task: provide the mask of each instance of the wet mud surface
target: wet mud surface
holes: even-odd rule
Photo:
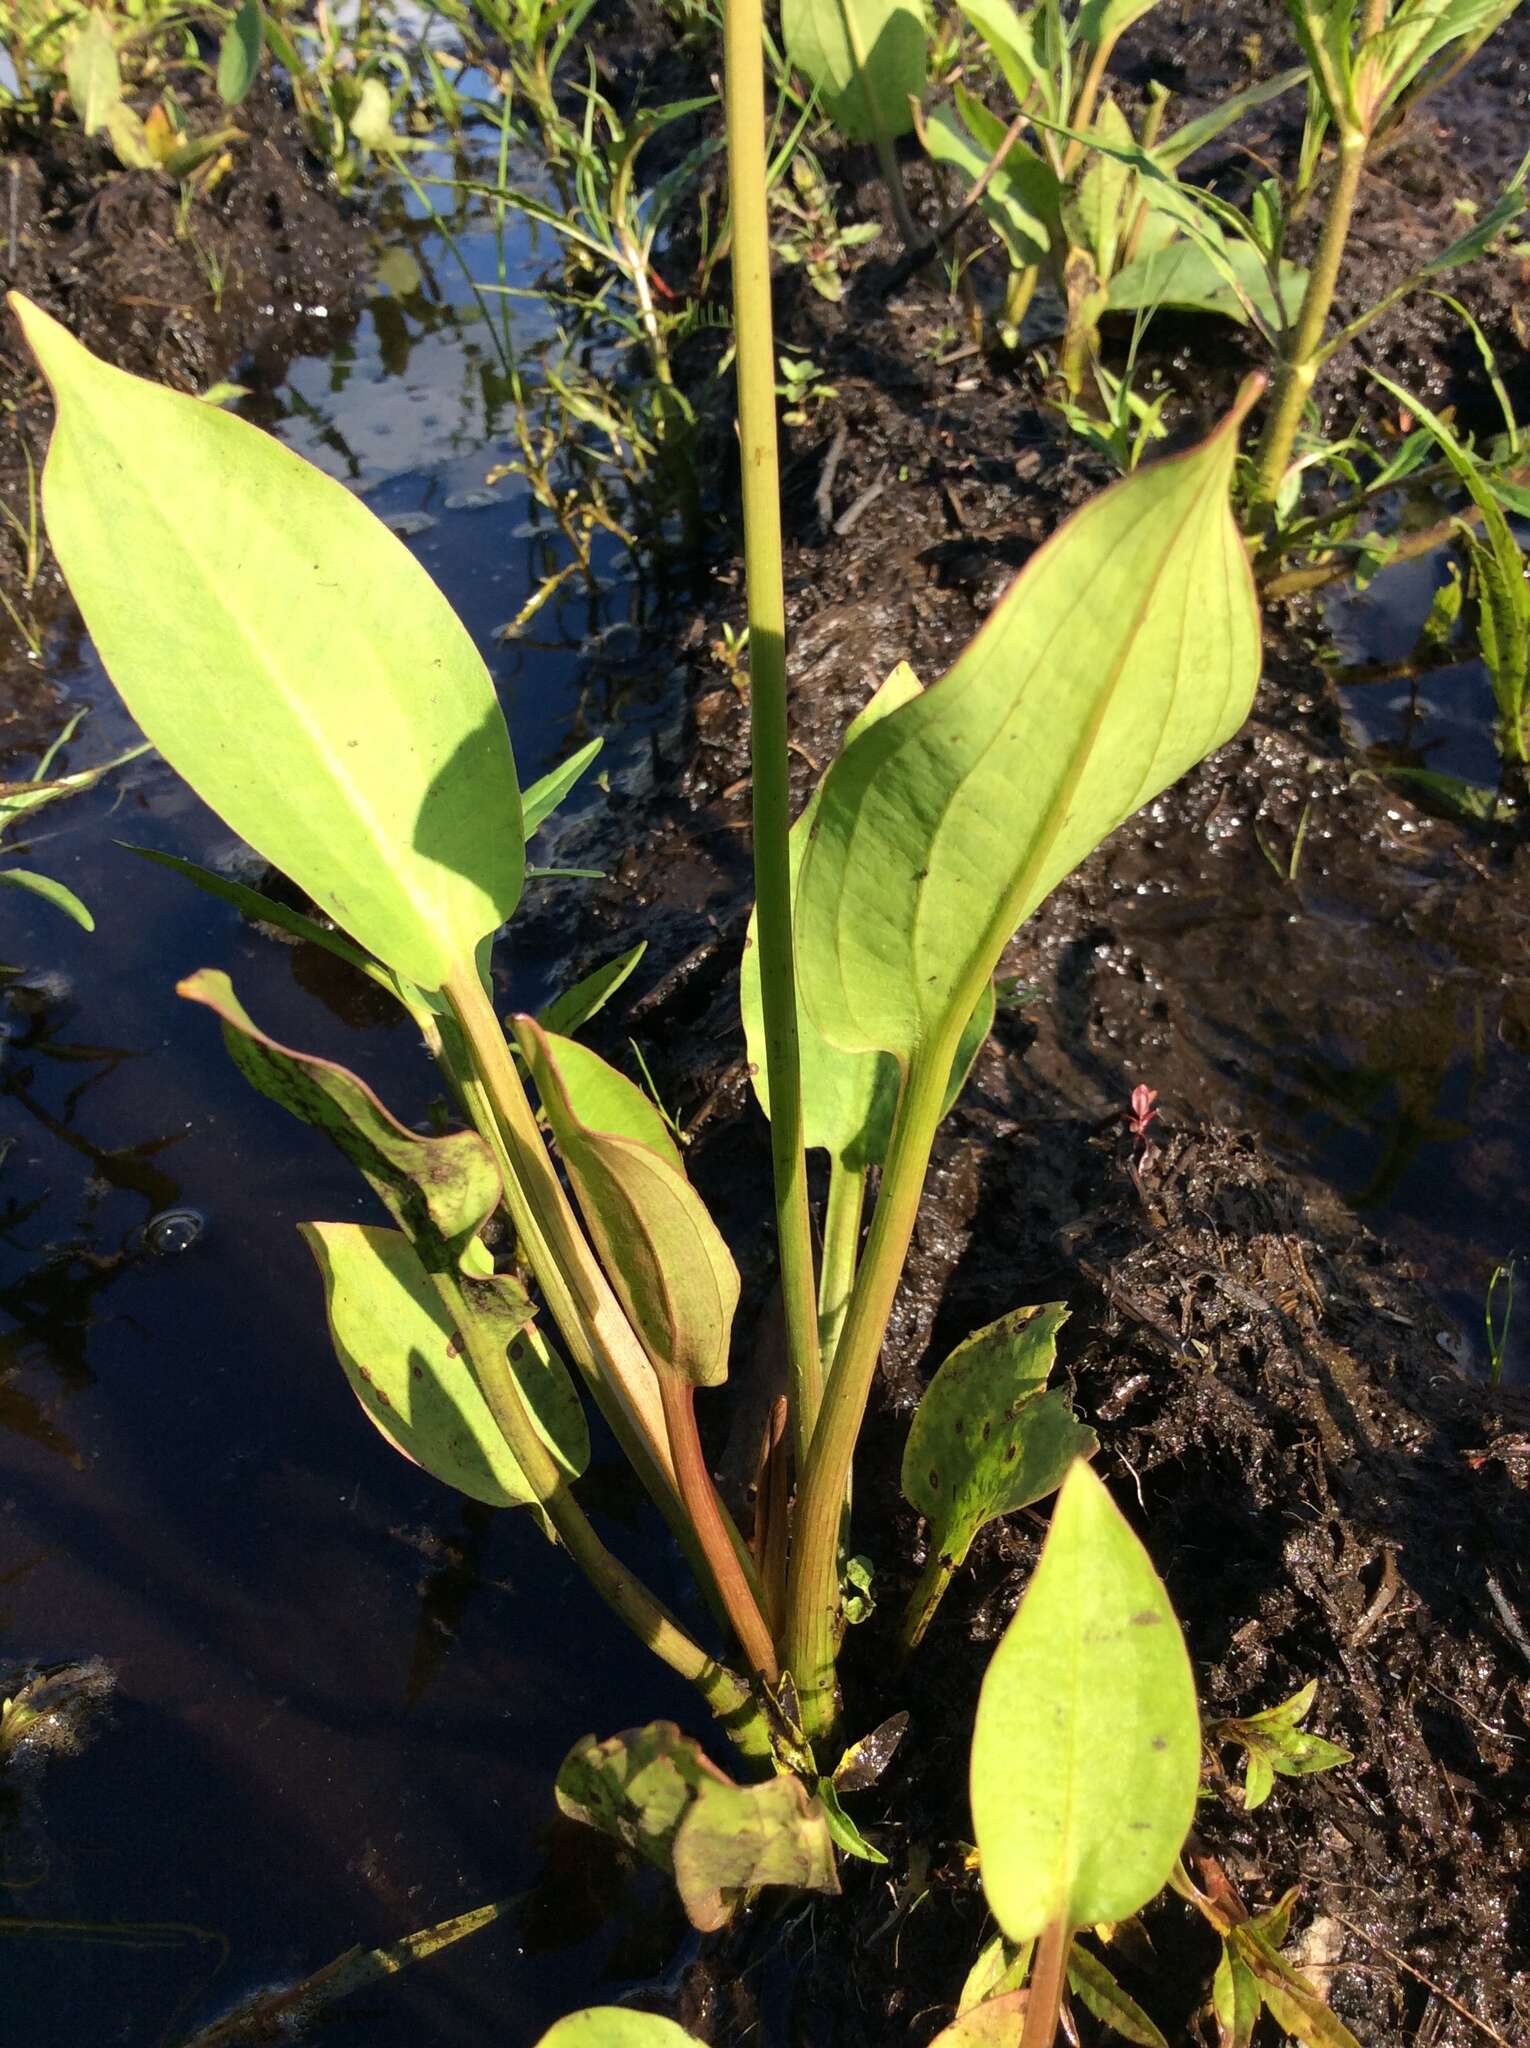
[[[353,1214],[353,1191],[271,1107],[244,1095],[163,992],[180,971],[228,961],[258,1018],[365,1064],[396,1105],[425,1105],[417,1055],[305,949],[279,946],[172,889],[142,885],[141,928],[107,943],[115,1042],[134,1048],[125,1068],[69,1052],[97,1035],[80,1012],[103,962],[65,936],[69,988],[33,997],[5,1056],[12,1104],[77,1151],[86,1112],[152,1139],[91,1157],[106,1190],[81,1196],[5,1305],[32,1343],[0,1397],[32,1402],[7,1505],[32,1546],[1,1570],[46,1580],[44,1556],[79,1543],[91,1580],[29,1655],[82,1656],[133,1643],[103,1733],[16,1809],[6,1876],[34,1842],[47,1878],[18,1910],[228,1928],[247,1972],[312,1968],[352,1938],[379,1939],[497,1892],[520,1890],[508,1936],[494,1934],[342,2021],[339,2042],[530,2040],[560,2010],[644,1979],[655,2002],[715,2042],[922,2047],[948,2016],[984,1930],[981,1892],[966,1864],[965,1756],[975,1689],[1034,1560],[1044,1516],[1019,1516],[980,1537],[918,1658],[894,1680],[887,1650],[921,1531],[897,1489],[903,1435],[924,1381],[971,1328],[1024,1302],[1065,1299],[1064,1366],[1105,1474],[1184,1616],[1208,1719],[1271,1706],[1320,1680],[1312,1726],[1356,1753],[1352,1766],[1283,1781],[1264,1808],[1217,1779],[1196,1828],[1203,1876],[1214,1867],[1253,1908],[1299,1884],[1293,1955],[1368,2048],[1516,2040],[1530,2030],[1530,1392],[1513,1330],[1503,1386],[1488,1385],[1481,1301],[1527,1231],[1521,1188],[1530,1050],[1526,852],[1430,814],[1365,769],[1353,716],[1313,651],[1331,635],[1316,601],[1277,611],[1255,717],[1062,887],[1010,947],[1018,981],[942,1135],[857,1469],[856,1542],[876,1566],[877,1611],[850,1639],[848,1703],[856,1728],[909,1711],[910,1730],[882,1783],[853,1806],[891,1862],[850,1867],[844,1900],[766,1902],[735,1935],[685,1946],[663,1893],[603,1843],[550,1824],[550,1777],[564,1746],[664,1712],[695,1724],[658,1675],[612,1638],[527,1528],[461,1511],[356,1441],[290,1225],[300,1214]],[[752,1108],[733,993],[749,895],[747,706],[709,648],[743,616],[737,564],[724,554],[703,602],[639,636],[609,618],[565,618],[564,649],[493,656],[513,719],[551,756],[636,705],[612,790],[573,823],[557,850],[609,868],[531,903],[503,969],[505,1002],[531,1001],[632,941],[650,943],[631,1000],[589,1035],[623,1060],[630,1033],[691,1138],[689,1167],[734,1246],[753,1323],[768,1322],[772,1271],[765,1128]],[[1042,407],[1023,367],[945,364],[947,308],[927,282],[883,296],[879,250],[842,308],[781,280],[782,337],[809,349],[839,396],[787,440],[788,596],[799,798],[847,722],[900,658],[930,681],[947,665],[1037,542],[1107,476]],[[1495,190],[1520,153],[1530,27],[1511,23],[1367,188],[1347,290],[1357,304]],[[1161,7],[1133,48],[1195,111],[1242,80],[1252,31],[1286,62],[1279,8]],[[1113,1954],[1122,1979],[1174,2042],[1214,2040],[1204,2004],[1215,1941],[1184,1906],[1161,1904],[1146,1921],[1152,1950]],[[1433,302],[1389,317],[1366,342],[1370,360],[1468,415],[1477,360]],[[1194,391],[1181,431],[1205,424],[1248,360],[1243,338],[1163,324],[1166,371]],[[114,2011],[106,2039],[150,2041],[174,2000],[107,1963],[66,2011]],[[145,1219],[219,1189],[218,1229],[175,1270],[134,1249]],[[1457,281],[1527,400],[1513,265]],[[161,770],[129,798],[168,845],[217,844]],[[661,1579],[669,1565],[605,1464],[591,1477],[615,1542]],[[191,1850],[185,1883],[129,1865],[171,1862],[189,1827],[220,1828],[249,1842],[237,1868]],[[200,1457],[222,1427],[214,1488],[191,1488],[166,1528],[161,1462]],[[460,602],[493,555],[421,541],[422,556]],[[1159,1092],[1147,1152],[1126,1128],[1136,1085]],[[254,1265],[274,1301],[241,1327],[235,1305]],[[1334,377],[1331,419],[1362,400],[1357,367]],[[753,1362],[742,1324],[732,1401],[748,1405]],[[878,200],[848,158],[845,218]],[[1285,149],[1269,108],[1237,138]],[[703,1403],[726,1463],[729,1399]],[[251,1902],[252,1867],[291,1890]],[[169,1404],[140,1411],[127,1389],[161,1386]],[[149,1590],[124,1630],[123,1583]],[[167,1825],[161,1808],[182,1783],[188,1813]],[[30,1997],[58,1966],[33,1952]]]

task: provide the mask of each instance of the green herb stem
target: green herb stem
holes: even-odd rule
[[[1255,515],[1257,524],[1266,523],[1272,513],[1311,391],[1320,367],[1324,331],[1330,313],[1365,164],[1368,136],[1356,127],[1340,133],[1338,175],[1295,327],[1287,342],[1276,377],[1272,401],[1255,460]]]
[[[840,1621],[839,1537],[854,1451],[916,1217],[931,1147],[943,1110],[955,1044],[935,1044],[916,1054],[904,1084],[867,1243],[860,1264],[799,1493],[789,1587],[787,1663],[796,1685],[808,1740],[826,1753],[835,1728],[834,1667]]]
[[[789,856],[790,800],[787,741],[785,621],[769,245],[761,0],[724,0],[726,116],[733,239],[732,263],[749,636],[754,861],[763,1020],[771,1109],[771,1144],[795,1444],[801,1470],[822,1396],[803,1124]]]
[[[706,1654],[640,1581],[605,1548],[572,1493],[567,1477],[538,1433],[503,1353],[485,1334],[480,1319],[468,1312],[459,1281],[452,1275],[437,1275],[434,1282],[456,1325],[483,1395],[524,1477],[563,1544],[605,1603],[653,1653],[698,1689],[744,1754],[764,1760],[771,1752],[769,1732],[757,1703],[737,1675]]]
[[[1068,1958],[1072,1945],[1072,1929],[1064,1917],[1049,1923],[1039,1938],[1030,1974],[1028,1996],[1019,2048],[1051,2048],[1057,2035],[1064,1992],[1066,1987]]]
[[[956,1563],[932,1544],[931,1552],[911,1592],[899,1630],[897,1648],[900,1664],[914,1651],[922,1640],[956,1569]]]
[[[832,1364],[847,1313],[858,1261],[867,1171],[848,1167],[836,1159],[831,1163],[818,1291],[820,1357]]]

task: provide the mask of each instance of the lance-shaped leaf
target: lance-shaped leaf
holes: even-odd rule
[[[716,1385],[726,1378],[730,1334],[739,1291],[738,1273],[722,1237],[684,1173],[677,1149],[662,1118],[641,1091],[579,1042],[546,1033],[530,1016],[511,1019],[516,1042],[527,1063],[592,1239],[617,1295],[655,1364],[673,1370],[693,1385]]]
[[[935,2037],[929,2048],[1016,2048],[1021,2036],[1027,2000],[1024,1990],[1011,1990],[997,1995],[967,2008]]]
[[[1113,2033],[1143,2048],[1169,2048],[1160,2029],[1143,2008],[1124,1991],[1106,1964],[1075,1940],[1070,1949],[1067,1966],[1068,1983],[1075,1995],[1090,2013]]]
[[[484,1141],[470,1130],[439,1137],[422,1136],[397,1122],[363,1081],[339,1064],[284,1047],[263,1033],[240,1004],[226,973],[204,969],[180,983],[176,992],[213,1010],[220,1019],[230,1057],[253,1086],[299,1118],[324,1131],[361,1172],[408,1237],[427,1272],[458,1268],[502,1194],[498,1169]]]
[[[1015,1942],[1028,1940],[1061,1923],[1071,1928],[1126,1918],[1154,1896],[1170,1875],[1193,1817],[1199,1777],[1200,1737],[1191,1667],[1168,1597],[1140,1543],[1087,1462],[1074,1465],[1059,1495],[1046,1545],[1029,1586],[989,1665],[981,1690],[971,1756],[972,1809],[985,1891],[998,1925]]]
[[[861,141],[901,135],[912,127],[911,99],[917,99],[925,85],[928,24],[921,0],[782,0],[782,31],[790,60],[817,91],[825,111],[845,136]]]
[[[646,952],[647,941],[640,941],[637,945],[603,964],[559,994],[539,1013],[538,1020],[544,1030],[569,1037],[597,1014],[629,978]]]
[[[899,1076],[896,1062],[886,1054],[846,1052],[827,1042],[799,1001],[799,1054],[805,1144],[829,1151],[843,1166],[855,1170],[884,1162],[898,1099]],[[768,1075],[755,915],[751,914],[740,972],[740,1005],[753,1088],[764,1112],[770,1114]],[[846,746],[899,705],[917,695],[921,687],[909,664],[898,663],[846,731]],[[993,1023],[995,1000],[991,983],[985,986],[956,1051],[946,1105],[951,1108]],[[811,836],[819,798],[815,790],[791,830],[788,847],[791,886],[795,886]]]
[[[1058,179],[1030,146],[1016,139],[986,185],[979,202],[980,210],[1003,242],[1012,266],[1018,269],[1041,263],[1058,232]],[[956,113],[937,106],[921,126],[921,140],[934,161],[954,167],[970,185],[984,173],[1002,138],[1003,124],[959,84],[956,89]]]
[[[366,950],[422,988],[435,989],[516,907],[523,871],[520,800],[507,730],[483,662],[448,603],[399,540],[351,493],[242,419],[102,364],[48,316],[13,293],[9,299],[59,404],[42,487],[49,537],[102,660],[142,730],[226,824],[289,876]]]
[[[562,1812],[612,1835],[653,1865],[673,1873],[689,1918],[703,1932],[724,1926],[748,1890],[772,1883],[832,1893],[839,1888],[828,1821],[799,1778],[784,1774],[758,1786],[737,1786],[674,1724],[659,1722],[600,1742],[590,1736],[575,1746],[560,1769],[555,1792]]]
[[[1275,1775],[1296,1777],[1324,1772],[1353,1762],[1353,1753],[1301,1727],[1315,1700],[1318,1680],[1313,1679],[1279,1705],[1249,1716],[1219,1720],[1209,1732],[1213,1744],[1232,1743],[1245,1749],[1244,1807],[1253,1811],[1270,1795]]]
[[[1080,39],[1091,46],[1114,41],[1139,19],[1152,10],[1159,0],[1085,0],[1078,13],[1077,30]]]
[[[536,1506],[537,1498],[504,1440],[472,1372],[462,1335],[434,1282],[403,1233],[385,1227],[337,1223],[299,1225],[323,1276],[330,1329],[337,1356],[364,1412],[390,1444],[445,1484],[490,1506]],[[588,1461],[589,1441],[583,1410],[564,1363],[535,1329],[530,1302],[513,1278],[458,1281],[456,1291],[463,1311],[478,1320],[487,1339],[507,1355],[509,1370],[541,1437],[569,1477],[578,1477]]]
[[[948,675],[865,732],[830,767],[796,895],[799,971],[808,1010],[827,1039],[846,1050],[884,1050],[903,1062],[936,1043],[951,1047],[1014,929],[1118,823],[1236,730],[1251,703],[1259,665],[1259,616],[1245,550],[1227,504],[1239,420],[1259,388],[1251,384],[1236,410],[1208,440],[1183,455],[1137,471],[1083,508],[1033,558]]]
[[[696,2048],[696,2038],[667,2017],[625,2007],[587,2008],[563,2017],[541,2037],[536,2048]]]
[[[1092,1457],[1098,1445],[1093,1431],[1076,1421],[1063,1391],[1043,1392],[1055,1361],[1057,1333],[1069,1314],[1065,1303],[1018,1309],[974,1334],[952,1352],[937,1371],[919,1404],[905,1446],[901,1478],[904,1495],[928,1521],[930,1548],[953,1566],[963,1562],[978,1531],[989,1521],[1041,1499],[1061,1485],[1075,1459]]]
[[[18,888],[35,895],[62,911],[87,931],[94,931],[94,919],[88,908],[74,892],[56,879],[34,871],[14,867],[0,868],[0,887]]]

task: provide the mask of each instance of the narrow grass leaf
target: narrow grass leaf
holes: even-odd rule
[[[56,879],[34,871],[13,867],[0,868],[0,886],[17,888],[36,895],[66,915],[88,932],[95,930],[93,915],[77,894]]]
[[[108,672],[146,735],[228,825],[286,874],[365,949],[421,988],[434,989],[514,910],[523,877],[520,802],[507,730],[483,662],[448,603],[403,546],[355,496],[243,420],[100,363],[52,319],[14,293],[9,298],[60,408],[42,485],[48,529],[62,568]]]
[[[1193,1817],[1199,1779],[1200,1735],[1190,1663],[1168,1597],[1144,1550],[1088,1463],[1075,1463],[1059,1495],[1046,1545],[1029,1586],[991,1661],[981,1689],[971,1756],[972,1809],[985,1891],[995,1918],[1012,1941],[1027,1941],[1059,1921],[1072,1928],[1127,1918],[1157,1894],[1172,1869]]]
[[[568,1038],[594,1017],[629,978],[646,952],[648,942],[640,941],[637,945],[607,962],[560,993],[539,1013],[538,1021],[545,1031]]]
[[[1075,1941],[1070,1950],[1067,1966],[1068,1982],[1076,1997],[1093,2016],[1114,2033],[1142,2048],[1169,2048],[1165,2037],[1143,2008],[1123,1990],[1106,1964]]]
[[[529,839],[564,800],[602,749],[603,741],[597,738],[587,743],[564,761],[526,788],[521,795],[524,836]]]

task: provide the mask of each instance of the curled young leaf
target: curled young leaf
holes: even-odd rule
[[[454,1316],[403,1233],[379,1226],[316,1222],[299,1226],[323,1276],[330,1329],[337,1357],[364,1412],[393,1447],[454,1489],[493,1507],[537,1506],[537,1497],[512,1455],[476,1381]],[[578,1477],[588,1461],[589,1441],[583,1409],[563,1362],[534,1327],[530,1302],[512,1278],[499,1276],[459,1283],[460,1308],[480,1322],[489,1341],[506,1353],[510,1372],[539,1434],[568,1477]]]
[[[211,1009],[219,1017],[230,1056],[253,1086],[300,1119],[324,1131],[359,1170],[404,1231],[427,1272],[447,1271],[460,1267],[502,1194],[498,1169],[486,1144],[474,1131],[427,1138],[398,1123],[364,1082],[339,1064],[286,1048],[263,1033],[240,1004],[226,973],[203,969],[180,983],[176,992]]]
[[[615,1290],[654,1363],[696,1386],[715,1385],[726,1379],[730,1333],[739,1291],[738,1275],[728,1248],[682,1169],[679,1153],[662,1118],[643,1093],[582,1044],[547,1033],[530,1016],[511,1019],[516,1042],[527,1063],[585,1221]]]
[[[1050,1930],[1123,1920],[1156,1895],[1171,1873],[1193,1817],[1199,1780],[1200,1735],[1191,1665],[1167,1595],[1139,1541],[1088,1464],[1080,1460],[1063,1483],[1041,1560],[983,1678],[971,1753],[972,1808],[985,1892],[997,1922],[1012,1941],[1023,1942]]]
[[[8,299],[59,403],[42,486],[49,538],[107,671],[148,738],[231,828],[294,881],[368,952],[423,989],[436,989],[514,910],[523,877],[520,801],[507,729],[484,663],[451,607],[401,542],[349,491],[240,418],[106,365],[15,292]],[[123,575],[124,545],[131,545],[133,574]]]
[[[949,1058],[972,1006],[1014,930],[1115,826],[1238,728],[1248,710],[1259,668],[1259,617],[1245,549],[1227,504],[1239,421],[1258,390],[1252,383],[1231,416],[1198,448],[1135,472],[1081,509],[1032,559],[948,675],[862,734],[829,769],[796,893],[799,971],[807,1009],[826,1038],[846,1050],[887,1051],[903,1064],[922,1054]]]

